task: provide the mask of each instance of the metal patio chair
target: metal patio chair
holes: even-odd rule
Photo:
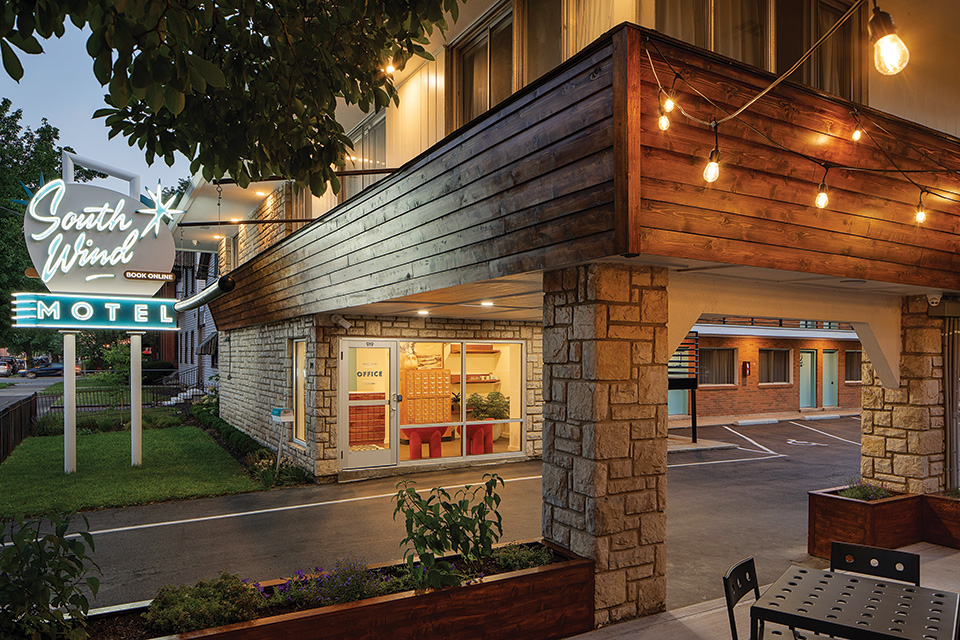
[[[760,596],[759,585],[753,557],[749,557],[732,566],[723,577],[723,583],[732,639],[739,640],[734,613],[734,607],[744,596],[753,591],[755,600],[759,600]],[[772,625],[770,630],[772,635],[780,637],[785,636],[780,625]],[[805,636],[800,635],[795,629],[790,629],[794,640],[805,640]],[[761,619],[759,633],[760,640],[764,635],[764,623]]]
[[[840,571],[856,573],[910,583],[920,587],[920,555],[912,553],[857,544],[832,541],[831,546],[831,571]]]

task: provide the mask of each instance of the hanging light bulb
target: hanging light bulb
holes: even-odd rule
[[[868,24],[868,30],[870,41],[874,43],[874,61],[876,69],[883,75],[895,75],[904,69],[909,61],[909,51],[897,34],[897,30],[889,13],[881,10],[876,6],[875,0],[873,14]]]
[[[851,137],[854,142],[858,142],[861,138],[863,133],[861,127],[858,125],[853,132]]]
[[[668,113],[672,112],[675,107],[675,101],[673,97],[673,93],[671,92],[666,95],[666,96],[663,102],[663,107],[664,111]]]
[[[666,110],[664,106],[660,106],[658,109],[659,118],[658,116],[658,126],[661,131],[665,131],[669,129],[670,125],[670,119],[666,114]]]
[[[720,153],[718,148],[714,148],[709,155],[709,160],[704,170],[703,175],[704,180],[709,183],[715,182],[719,176],[719,165]]]
[[[921,223],[925,222],[926,218],[925,206],[922,201],[923,192],[921,190],[920,198],[917,206],[915,218],[917,223]]]
[[[829,201],[827,191],[827,186],[824,180],[819,184],[818,193],[816,197],[815,204],[818,208],[822,209],[826,207]]]

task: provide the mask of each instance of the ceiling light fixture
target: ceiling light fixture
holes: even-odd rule
[[[482,303],[481,301],[481,306],[487,307],[491,307],[494,306],[494,302],[490,301],[483,301]]]
[[[424,315],[424,316],[429,314],[429,311],[427,310],[418,310],[417,313],[419,315]]]
[[[874,0],[873,14],[869,21],[868,26],[869,40],[874,43],[874,61],[876,69],[883,75],[895,75],[904,69],[909,61],[909,51],[898,35],[894,23],[890,14],[878,8],[876,0]]]
[[[256,191],[255,194],[256,195],[260,197],[266,196],[267,195],[266,192],[262,191]]]

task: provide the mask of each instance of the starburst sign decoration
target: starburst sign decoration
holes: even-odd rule
[[[145,189],[148,195],[155,205],[151,208],[138,209],[137,213],[153,215],[153,217],[141,233],[141,237],[145,236],[153,229],[155,238],[159,236],[161,223],[166,219],[173,220],[175,214],[180,214],[184,211],[176,209],[170,207],[176,199],[175,195],[171,196],[167,202],[163,202],[163,194],[160,181],[158,181],[156,192],[151,192],[149,188]]]

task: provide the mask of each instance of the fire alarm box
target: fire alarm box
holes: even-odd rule
[[[742,364],[742,377],[749,377],[751,373],[751,363],[748,361],[744,361]]]

